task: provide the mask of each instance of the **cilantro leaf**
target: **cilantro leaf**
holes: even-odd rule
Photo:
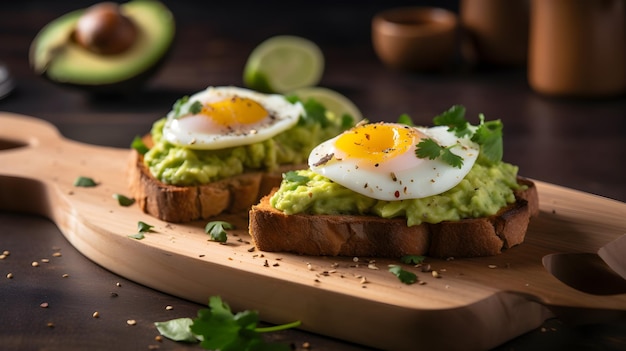
[[[400,115],[397,121],[397,123],[406,125],[411,126],[415,126],[414,122],[413,121],[409,115],[405,113],[405,114]]]
[[[193,320],[190,318],[178,318],[167,321],[161,322],[155,322],[154,324],[161,335],[166,337],[171,340],[176,341],[190,342],[191,343],[200,341],[197,336],[191,332],[190,327],[193,323]]]
[[[449,126],[448,130],[454,132],[456,136],[461,137],[472,134],[471,130],[469,128],[470,124],[465,118],[465,107],[458,105],[454,105],[449,109],[438,116],[434,117],[433,122],[436,126]]]
[[[406,256],[402,256],[400,259],[401,262],[407,264],[419,264],[425,261],[425,256],[417,255],[404,255]]]
[[[461,168],[463,164],[463,158],[455,154],[450,151],[451,148],[458,145],[454,144],[448,147],[443,147],[438,144],[433,139],[429,138],[428,139],[424,139],[417,144],[416,153],[417,157],[422,158],[427,158],[433,160],[438,158],[452,166],[457,168]]]
[[[173,106],[173,118],[177,119],[186,115],[191,114],[195,114],[199,113],[202,109],[203,104],[199,101],[195,101],[189,105],[187,104],[189,100],[189,96],[184,96],[176,101]]]
[[[227,222],[223,221],[210,221],[205,227],[205,232],[210,235],[210,240],[220,242],[227,242],[227,234],[226,230],[230,229],[234,229],[233,225]]]
[[[305,111],[304,125],[320,124],[322,128],[327,128],[330,122],[326,116],[326,107],[314,99],[309,99],[303,102],[303,106]]]
[[[429,139],[423,139],[418,143],[416,151],[416,155],[420,158],[427,158],[431,160],[438,158],[441,154],[443,148],[432,139],[428,138]]]
[[[145,237],[145,235],[141,232],[131,235],[128,235],[128,237],[133,239],[140,240],[144,239]]]
[[[136,136],[133,140],[131,144],[131,148],[135,149],[139,154],[144,155],[149,151],[149,149],[145,144],[141,137],[140,136]]]
[[[135,203],[135,199],[129,198],[124,195],[115,193],[117,194],[113,194],[113,198],[117,200],[119,205],[122,206],[127,207]]]
[[[139,221],[138,224],[138,232],[140,233],[149,232],[155,227],[153,226],[141,221]]]
[[[97,186],[97,184],[92,178],[80,176],[76,178],[73,184],[74,186],[79,187],[93,187]]]
[[[188,110],[190,114],[197,114],[201,112],[202,108],[202,104],[200,101],[196,100],[190,106]]]
[[[137,225],[138,229],[137,233],[132,235],[128,235],[128,237],[133,239],[140,240],[144,239],[145,237],[144,233],[152,231],[153,226],[141,221],[139,221]]]
[[[413,284],[417,282],[417,276],[413,273],[402,269],[402,267],[397,265],[389,265],[389,272],[397,276],[399,280],[403,283],[408,285]]]
[[[462,157],[451,152],[450,148],[456,145],[452,145],[452,146],[445,148],[443,148],[441,156],[441,160],[445,162],[453,167],[457,168],[461,168],[463,164],[463,159]]]
[[[183,97],[175,101],[175,103],[173,105],[173,112],[174,118],[177,118],[181,116],[182,115],[182,111],[181,111],[184,104],[189,100],[189,96],[183,96]]]
[[[226,351],[245,351],[272,350],[286,351],[290,350],[289,346],[285,344],[266,343],[260,333],[281,330],[299,326],[300,322],[296,322],[267,328],[256,328],[259,320],[258,312],[248,310],[233,314],[229,306],[218,296],[212,296],[209,300],[209,309],[203,309],[199,310],[197,315],[190,327],[190,331],[201,340],[201,346],[206,349]]]
[[[301,175],[298,172],[294,171],[289,171],[285,173],[283,173],[283,178],[285,181],[303,184],[307,183],[310,179],[308,177]]]
[[[503,125],[500,120],[496,120],[485,122],[485,118],[483,114],[479,114],[480,123],[471,139],[473,141],[481,146],[481,151],[480,156],[492,163],[496,163],[501,161],[503,156],[503,144],[502,135]]]

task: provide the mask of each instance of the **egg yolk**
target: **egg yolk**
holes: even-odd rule
[[[344,133],[336,140],[335,147],[339,150],[345,153],[345,157],[356,158],[367,161],[373,165],[376,166],[385,160],[394,158],[408,151],[419,137],[418,132],[413,128],[405,126],[382,124],[365,124],[367,125],[358,126]]]
[[[267,110],[259,103],[249,98],[234,96],[227,99],[204,105],[200,113],[210,117],[214,122],[223,126],[246,125],[257,123],[268,116]]]

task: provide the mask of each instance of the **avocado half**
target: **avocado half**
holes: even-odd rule
[[[87,9],[77,10],[66,14],[54,20],[41,29],[32,42],[29,53],[30,65],[36,73],[55,83],[74,87],[97,93],[127,93],[138,89],[157,69],[164,60],[174,40],[175,32],[175,23],[172,13],[161,2],[154,0],[132,0],[119,6],[120,12],[134,23],[137,30],[136,40],[126,51],[113,55],[106,55],[95,53],[78,44],[74,38],[74,31],[79,20]]]

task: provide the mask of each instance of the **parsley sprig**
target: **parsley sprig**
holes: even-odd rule
[[[205,228],[205,232],[210,235],[210,240],[219,242],[223,243],[227,241],[227,230],[235,228],[231,223],[223,221],[211,221],[206,224]]]
[[[487,163],[492,164],[500,162],[503,156],[503,148],[502,133],[503,125],[500,120],[486,121],[484,114],[479,114],[480,122],[478,126],[471,125],[465,117],[466,108],[460,105],[455,105],[432,120],[435,126],[447,126],[449,131],[453,132],[458,137],[468,137],[480,146],[480,152],[479,157]],[[440,146],[437,142],[429,138],[421,141],[417,146],[416,157],[423,158],[436,159],[438,158],[454,167],[462,167],[463,163],[463,159],[459,156],[451,152],[451,149],[457,145],[453,145],[446,147]]]
[[[173,108],[173,115],[175,119],[191,114],[198,114],[202,109],[202,103],[197,100],[190,104],[187,104],[189,100],[189,96],[184,96],[179,99],[174,103]]]
[[[269,343],[262,338],[262,333],[273,332],[300,326],[300,321],[269,327],[257,327],[259,320],[259,315],[257,311],[247,310],[233,314],[229,306],[218,296],[212,296],[209,300],[208,309],[202,309],[198,311],[197,318],[180,318],[164,322],[156,322],[155,325],[161,334],[169,339],[177,341],[196,342],[201,341],[200,345],[205,349],[227,351],[259,351],[264,350],[287,351],[291,349],[287,344]]]

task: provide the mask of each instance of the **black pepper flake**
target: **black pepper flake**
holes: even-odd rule
[[[335,153],[331,153],[323,156],[320,160],[313,164],[313,166],[320,166],[325,164],[331,160],[333,158],[334,154]]]
[[[377,163],[373,166],[378,167],[379,167],[379,163]]]
[[[391,175],[391,179],[395,182],[398,180],[396,174],[393,172],[391,172],[390,175]]]
[[[269,264],[267,260],[265,260],[264,263],[264,267],[269,267]]]

